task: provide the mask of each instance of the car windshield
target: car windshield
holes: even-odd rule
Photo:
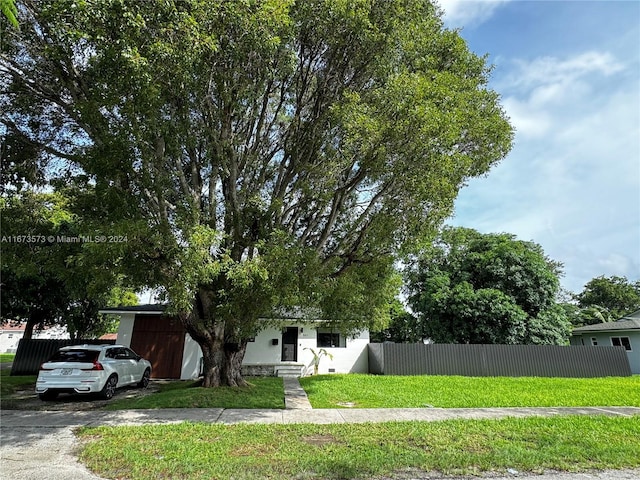
[[[97,360],[100,351],[92,350],[62,350],[64,351],[59,351],[50,358],[47,362],[65,362],[88,363],[92,363]]]

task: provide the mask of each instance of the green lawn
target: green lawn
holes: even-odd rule
[[[244,388],[236,388],[226,387],[206,389],[197,386],[197,382],[191,381],[175,381],[159,384],[159,391],[142,397],[134,396],[128,399],[127,392],[137,393],[137,388],[126,388],[117,391],[116,396],[103,407],[98,408],[109,410],[132,409],[187,408],[241,408],[284,409],[284,391],[282,379],[273,377],[246,377],[251,386]],[[10,397],[17,389],[28,389],[33,391],[35,387],[36,376],[9,376],[9,370],[0,372],[0,391],[1,407],[8,409],[22,408],[23,402]],[[61,395],[60,399],[69,398]],[[75,398],[84,398],[79,395]],[[47,403],[55,404],[55,401]]]
[[[347,404],[356,408],[380,408],[437,407],[456,408],[473,407],[509,407],[522,406],[526,407],[563,406],[640,406],[640,376],[595,378],[583,379],[527,377],[516,378],[506,377],[413,376],[382,376],[349,374],[345,375],[324,375],[302,378],[301,382],[314,408],[339,408]]]
[[[239,478],[246,479],[342,479],[389,475],[408,469],[443,472],[449,474],[474,474],[489,471],[503,472],[508,468],[524,471],[539,472],[545,469],[577,471],[591,469],[640,468],[640,418],[580,417],[568,417],[462,421],[316,425],[251,425],[189,424],[124,427],[84,428],[77,432],[83,444],[80,459],[93,471],[107,478],[126,478],[131,480]]]
[[[10,376],[10,370],[0,370],[0,395],[3,399],[18,389],[30,386],[35,387],[36,376]]]
[[[282,379],[273,377],[247,377],[246,379],[251,386],[244,388],[227,387],[213,388],[203,388],[198,386],[198,382],[186,381],[177,381],[161,384],[159,392],[139,398],[116,398],[105,407],[109,410],[131,409],[186,408],[237,408],[284,409],[284,389]]]
[[[15,357],[15,353],[3,353],[1,354],[0,355],[0,363],[11,362],[13,362]]]

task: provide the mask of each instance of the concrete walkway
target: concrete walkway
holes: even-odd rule
[[[598,415],[632,417],[640,415],[640,407],[575,407],[529,408],[514,407],[510,408],[405,408],[379,409],[315,409],[295,408],[284,410],[254,409],[228,409],[212,408],[100,411],[52,412],[42,411],[5,410],[0,413],[0,424],[2,429],[16,427],[59,427],[139,425],[190,422],[217,423],[223,424],[254,423],[288,424],[297,423],[320,424],[381,422],[396,421],[438,421],[454,419],[496,419],[510,417],[550,417],[568,415]]]
[[[312,408],[307,395],[303,388],[301,386],[298,378],[294,377],[284,377],[283,380],[284,387],[285,405],[286,409],[296,409],[308,410]]]

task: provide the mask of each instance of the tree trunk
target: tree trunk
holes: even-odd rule
[[[247,341],[243,340],[240,344],[225,343],[217,339],[212,342],[199,343],[203,353],[203,387],[213,387],[224,386],[243,387],[248,385],[242,376],[241,371],[241,365],[246,351]]]
[[[25,326],[25,330],[22,339],[28,340],[33,338],[33,331],[36,326],[43,324],[44,317],[42,313],[37,309],[32,309],[29,313],[29,317],[27,321]]]
[[[214,318],[210,292],[201,290],[198,295],[192,312],[179,316],[182,322],[190,336],[199,344],[203,355],[203,387],[215,387],[224,386],[243,387],[248,385],[241,375],[241,366],[247,346],[247,339],[241,340],[237,343],[230,343],[226,341],[225,322]]]

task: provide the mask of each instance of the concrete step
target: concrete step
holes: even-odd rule
[[[299,364],[295,364],[293,365],[278,365],[274,367],[276,372],[276,376],[281,377],[302,377],[302,370],[305,365]]]

